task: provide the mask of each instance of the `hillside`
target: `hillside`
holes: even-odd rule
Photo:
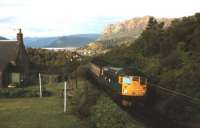
[[[179,91],[191,96],[200,98],[200,87],[196,84],[200,79],[199,71],[200,71],[199,65],[200,63],[200,40],[199,35],[200,31],[200,14],[195,14],[197,15],[186,17],[181,18],[183,19],[177,19],[172,22],[171,26],[166,29],[164,29],[162,24],[158,23],[155,19],[151,19],[147,28],[141,35],[141,37],[136,40],[134,44],[133,44],[128,47],[123,47],[117,48],[100,57],[101,59],[103,58],[104,60],[112,65],[119,66],[136,66],[144,71],[145,74],[150,78],[152,82],[171,89]]]
[[[137,39],[146,28],[151,17],[152,16],[146,16],[142,17],[139,17],[127,20],[114,24],[107,25],[107,27],[105,27],[99,39],[94,42],[88,45],[87,49],[91,49],[98,50],[113,48],[113,47],[120,46],[124,44],[126,45],[130,45],[133,41]],[[172,19],[162,18],[157,18],[157,20],[159,23],[163,22],[165,28],[169,26],[170,26]]]
[[[96,40],[99,36],[98,34],[79,34],[81,35],[77,35],[65,36],[57,38],[56,40],[47,46],[48,47],[80,47],[85,45],[92,41]]]
[[[24,42],[26,47],[40,48],[49,47],[79,47],[83,46],[89,42],[93,41],[97,39],[99,35],[97,34],[81,34],[77,35],[74,35],[58,37],[28,37],[24,38]]]
[[[7,38],[0,36],[0,40],[7,40]]]
[[[156,102],[153,108],[169,118],[177,122],[186,123],[186,128],[199,128],[200,112],[199,106],[200,96],[200,88],[199,84],[200,78],[200,38],[200,13],[198,13],[193,16],[185,17],[177,19],[172,22],[171,26],[166,29],[162,26],[164,25],[159,23],[154,19],[151,19],[148,24],[147,29],[143,31],[140,37],[134,43],[127,47],[121,47],[113,49],[105,54],[104,53],[95,58],[103,61],[110,65],[118,67],[130,67],[136,69],[133,71],[141,71],[142,74],[145,74],[148,79],[148,83],[166,88],[172,90],[178,94],[182,93],[186,97],[191,97],[191,99],[187,99],[187,102],[182,96],[174,95],[166,96],[160,91],[156,89]]]
[[[59,37],[25,37],[24,39],[24,43],[26,47],[39,48],[45,47],[50,44],[54,42]]]

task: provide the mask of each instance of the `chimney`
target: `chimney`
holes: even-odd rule
[[[17,40],[19,43],[23,43],[23,35],[21,31],[21,28],[20,28],[18,33],[17,34]]]

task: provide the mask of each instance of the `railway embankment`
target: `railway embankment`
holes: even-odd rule
[[[87,74],[85,67],[82,67],[78,69],[78,84],[77,88],[73,87],[75,89],[71,89],[74,91],[69,94],[74,94],[69,97],[67,108],[68,108],[68,112],[73,113],[82,119],[87,123],[88,127],[97,128],[145,128],[146,126],[137,120],[133,119],[128,113],[123,110],[105,93],[97,88],[97,85],[94,85],[94,83],[91,83],[84,77],[88,75]],[[75,77],[72,77],[72,83],[75,83]]]

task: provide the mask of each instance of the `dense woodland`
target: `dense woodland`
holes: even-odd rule
[[[185,17],[179,19],[175,19],[168,28],[164,28],[162,23],[158,23],[154,18],[150,18],[149,23],[146,29],[136,41],[133,41],[132,45],[128,47],[124,46],[122,47],[116,48],[105,54],[97,57],[109,64],[115,66],[130,67],[134,67],[142,70],[145,75],[149,78],[151,82],[160,85],[186,94],[191,96],[200,98],[200,88],[199,84],[200,76],[200,20],[200,14],[198,13],[193,16]]]
[[[79,63],[76,59],[77,58],[73,58],[74,53],[67,51],[53,51],[42,49],[35,49],[29,48],[27,49],[30,60],[31,66],[31,75],[33,75],[33,80],[35,75],[36,78],[37,73],[40,72],[44,74],[52,75],[56,75],[59,77],[59,81],[66,79],[69,75],[71,73],[78,67]]]

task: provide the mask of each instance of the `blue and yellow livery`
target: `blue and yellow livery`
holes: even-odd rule
[[[110,89],[119,95],[129,97],[141,97],[145,95],[147,91],[147,79],[144,77],[137,75],[136,75],[133,73],[128,73],[122,68],[115,67],[101,66],[97,66],[96,64],[92,63],[90,65],[90,69],[92,73],[96,78],[97,79],[105,83],[105,86],[108,86],[109,90]]]

